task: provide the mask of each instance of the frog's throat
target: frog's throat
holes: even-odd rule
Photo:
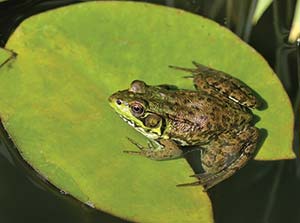
[[[119,114],[119,115],[121,118],[122,119],[136,130],[144,135],[148,138],[152,139],[156,139],[161,138],[161,131],[157,131],[157,129],[148,129],[144,128],[141,126],[137,125],[134,121],[130,120],[123,116]]]

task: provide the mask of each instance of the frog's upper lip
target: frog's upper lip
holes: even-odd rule
[[[122,119],[126,122],[133,127],[136,127],[136,125],[132,120],[128,119],[120,114],[119,115],[121,118]]]

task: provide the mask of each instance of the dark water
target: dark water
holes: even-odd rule
[[[174,0],[155,0],[149,2],[179,8],[208,17],[229,28],[252,46],[265,57],[278,75],[291,99],[296,114],[294,150],[299,152],[299,106],[300,94],[299,90],[300,64],[300,47],[287,41],[296,0],[287,0],[275,1],[262,17],[256,26],[251,26],[250,19],[257,0],[243,0],[188,0],[184,1]],[[216,223],[265,223],[269,222],[276,223],[286,222],[293,223],[300,223],[300,163],[298,159],[287,161],[271,161],[265,162],[252,161],[234,176],[210,190],[209,194],[212,200]],[[71,197],[63,195],[36,176],[30,168],[20,161],[19,156],[12,148],[13,146],[0,128],[0,223],[28,222],[33,223],[71,222],[78,223],[111,222],[126,222],[126,221],[111,215],[95,210],[75,201]],[[13,0],[0,3],[0,46],[4,46],[9,36],[19,23],[31,15],[50,9],[64,5],[78,3],[79,1],[45,0]]]

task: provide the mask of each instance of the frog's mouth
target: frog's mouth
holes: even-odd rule
[[[149,128],[144,127],[146,126],[141,126],[137,123],[119,114],[119,115],[121,118],[122,119],[136,130],[141,133],[147,137],[152,139],[156,139],[160,137],[160,135],[156,132],[151,130],[153,129]]]
[[[131,126],[135,128],[139,127],[141,126],[136,125],[136,123],[129,119],[128,119],[125,117],[121,115],[119,115],[121,119],[122,119]]]

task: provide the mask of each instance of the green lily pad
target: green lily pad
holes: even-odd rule
[[[261,119],[256,126],[268,130],[268,135],[256,158],[269,160],[295,158],[291,149],[293,118],[292,111],[288,98],[276,76],[262,57],[228,30],[209,20],[180,10],[148,4],[127,2],[90,2],[70,6],[54,10],[31,17],[22,23],[9,39],[6,48],[11,49],[18,54],[16,59],[0,69],[0,116],[5,128],[25,160],[57,187],[89,205],[130,220],[142,222],[212,222],[211,203],[201,187],[176,188],[176,184],[190,182],[189,175],[193,173],[184,159],[161,162],[154,161],[121,153],[134,147],[127,141],[126,135],[145,144],[145,138],[121,120],[108,105],[107,98],[110,94],[118,90],[127,88],[132,80],[141,79],[150,84],[173,84],[183,88],[192,88],[192,82],[181,77],[185,74],[169,69],[168,64],[189,67],[194,60],[229,73],[247,83],[267,101],[268,107],[265,111],[254,111]],[[0,58],[4,57],[4,50],[0,50]]]
[[[0,68],[10,61],[11,60],[13,56],[13,52],[10,51],[5,49],[1,49],[0,52]]]

